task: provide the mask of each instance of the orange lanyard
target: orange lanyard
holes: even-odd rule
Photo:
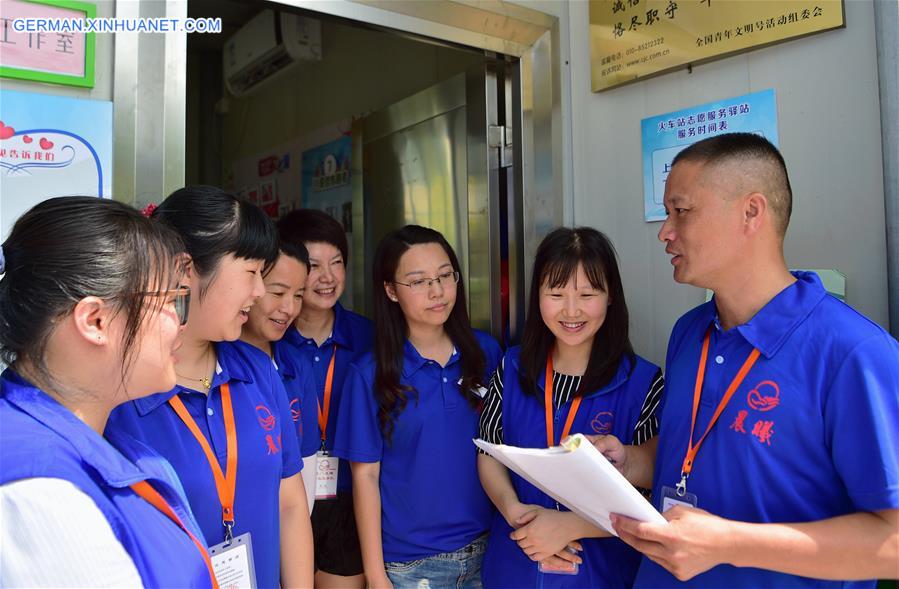
[[[217,491],[222,508],[222,521],[225,528],[225,541],[229,542],[233,539],[232,532],[235,520],[234,513],[234,502],[236,485],[237,465],[237,437],[229,384],[224,382],[221,387],[222,404],[227,443],[226,448],[226,474],[223,474],[221,467],[207,440],[186,408],[180,398],[176,395],[169,399],[169,403],[194,436],[204,452],[210,465],[214,478]]]
[[[330,409],[331,396],[333,385],[333,378],[337,348],[335,343],[326,376],[324,395],[324,409],[321,403],[318,404],[318,422],[320,427],[322,444],[322,450],[324,448],[326,437],[326,430],[328,422]]]
[[[180,527],[190,538],[200,551],[209,572],[213,589],[219,588],[214,572],[209,555],[204,544],[199,541],[195,535],[191,533],[174,511],[150,483],[145,480],[133,484],[129,487],[137,494],[165,515]]]
[[[545,382],[545,413],[547,437],[547,447],[551,447],[555,445],[553,409],[553,367],[551,353],[549,353],[547,359]],[[561,434],[560,441],[566,437],[570,431],[575,417],[582,401],[582,397],[578,397],[573,400],[570,408]]]
[[[695,384],[690,433],[687,452],[682,465],[681,480],[676,489],[678,495],[683,496],[686,492],[686,482],[691,472],[698,451],[737,389],[741,384],[760,355],[759,350],[754,348],[728,387],[723,397],[719,403],[704,433],[694,446],[693,442],[694,430],[698,411],[708,356],[708,351],[710,342],[711,326],[705,334]]]

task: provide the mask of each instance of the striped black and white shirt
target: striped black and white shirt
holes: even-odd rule
[[[503,429],[502,406],[504,367],[504,359],[492,376],[484,404],[479,426],[479,437],[490,443],[503,444]],[[664,380],[660,369],[654,377],[644,399],[639,419],[635,427],[631,443],[635,445],[640,445],[658,434],[659,426],[657,411],[664,385]],[[553,405],[556,410],[569,401],[580,385],[581,376],[568,375],[553,371]]]

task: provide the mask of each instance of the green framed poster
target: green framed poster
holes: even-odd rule
[[[84,31],[84,21],[96,18],[96,4],[71,0],[3,0],[3,13],[0,19],[0,77],[89,88],[93,88],[95,81],[95,55],[96,33]],[[21,26],[25,21],[29,24],[28,28]]]

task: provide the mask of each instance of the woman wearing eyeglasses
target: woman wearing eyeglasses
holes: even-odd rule
[[[154,220],[175,230],[184,241],[189,259],[186,277],[193,293],[189,320],[183,335],[184,345],[177,351],[176,384],[164,392],[122,405],[110,417],[110,426],[131,433],[166,457],[178,473],[214,560],[221,557],[233,568],[227,583],[240,586],[254,578],[256,587],[309,587],[312,583],[312,544],[308,510],[300,474],[302,461],[284,387],[270,358],[258,348],[238,340],[250,309],[264,292],[262,269],[273,262],[279,252],[275,226],[262,210],[214,187],[190,187],[173,192],[153,213]]]
[[[175,384],[175,353],[188,307],[189,289],[179,286],[183,274],[178,262],[182,246],[177,236],[116,201],[84,197],[62,197],[43,201],[19,218],[0,250],[0,359],[9,365],[0,378],[0,532],[0,586],[134,586],[209,587],[215,585],[205,545],[178,481],[167,462],[138,441],[113,431],[102,437],[111,409],[130,399],[139,399]]]
[[[366,578],[370,587],[480,587],[480,567],[492,512],[491,505],[478,480],[475,448],[472,443],[478,432],[478,409],[487,379],[502,355],[498,344],[489,336],[470,327],[457,257],[440,232],[411,224],[387,235],[381,242],[374,258],[374,350],[351,366],[336,428],[335,454],[352,462],[354,501]]]

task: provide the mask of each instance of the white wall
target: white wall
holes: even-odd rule
[[[847,275],[847,302],[878,323],[887,326],[886,247],[878,88],[872,1],[846,0],[846,28],[795,40],[695,67],[692,74],[684,70],[600,93],[591,92],[587,1],[577,0],[565,3],[520,0],[520,4],[567,19],[561,26],[564,59],[570,59],[570,97],[563,87],[563,119],[571,123],[572,183],[572,209],[564,218],[598,228],[609,235],[618,250],[631,315],[632,338],[637,351],[655,362],[663,363],[670,330],[679,316],[705,299],[702,290],[674,283],[669,261],[656,237],[660,224],[643,222],[640,124],[641,118],[774,87],[778,108],[780,146],[787,162],[794,193],[794,211],[785,246],[790,267],[836,268]],[[565,113],[567,99],[571,112]]]

